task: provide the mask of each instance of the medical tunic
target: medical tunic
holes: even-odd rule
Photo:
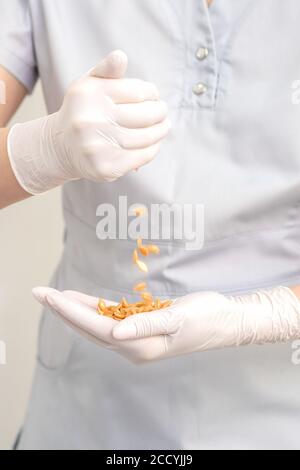
[[[154,296],[176,298],[191,292],[210,290],[226,293],[238,293],[260,288],[300,283],[300,106],[293,98],[293,82],[300,78],[300,1],[284,0],[215,0],[209,9],[203,0],[0,0],[0,63],[31,91],[37,79],[41,79],[49,114],[59,109],[69,83],[85,73],[111,50],[122,48],[129,56],[128,76],[154,82],[169,107],[173,128],[155,161],[142,169],[113,183],[70,182],[63,188],[63,204],[66,230],[64,252],[51,284],[60,290],[73,289],[109,299],[132,298],[132,286],[142,278],[130,265],[135,241],[130,239],[100,240],[96,235],[98,204],[112,204],[118,212],[120,196],[126,196],[128,204],[202,205],[204,209],[204,246],[188,250],[184,239],[156,240],[162,255],[151,258],[148,285]],[[100,348],[77,335],[46,309],[41,324],[36,373],[19,449],[291,449],[300,448],[300,370],[292,363],[292,345],[258,346],[195,354],[140,366],[133,365],[115,353]]]

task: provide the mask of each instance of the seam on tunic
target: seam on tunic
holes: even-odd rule
[[[289,222],[283,225],[281,224],[275,227],[269,227],[257,230],[257,229],[246,231],[237,232],[237,233],[220,238],[218,238],[205,242],[204,247],[200,250],[194,250],[194,252],[204,252],[206,248],[211,247],[223,241],[232,240],[236,238],[257,238],[260,234],[267,233],[271,233],[288,231],[294,228],[300,228],[300,221],[292,224]],[[177,247],[178,249],[183,248],[186,242],[179,243],[175,243],[171,241],[167,240],[155,240],[156,244],[162,246],[166,245],[168,246]],[[64,206],[64,210],[72,216],[84,224],[88,228],[94,232],[95,232],[95,227],[89,224],[68,208]],[[121,239],[112,240],[110,241],[114,241],[126,243],[134,243],[132,241]],[[151,240],[151,238],[148,239]]]

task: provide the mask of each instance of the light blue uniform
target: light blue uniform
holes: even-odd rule
[[[165,297],[177,297],[193,291],[213,290],[225,293],[245,292],[256,288],[300,283],[300,107],[291,103],[291,82],[300,78],[300,3],[292,0],[215,0],[209,11],[203,0],[0,0],[0,62],[31,90],[37,77],[41,77],[49,112],[55,112],[60,106],[68,84],[88,70],[112,49],[121,48],[129,55],[129,76],[155,82],[169,106],[173,129],[156,160],[136,174],[131,174],[112,184],[97,184],[84,181],[66,184],[63,201],[66,224],[65,251],[52,284],[60,289],[73,289],[115,300],[124,295],[130,298],[133,284],[140,278],[128,269],[134,241],[99,241],[95,234],[97,205],[106,202],[118,205],[118,195],[127,195],[129,203],[199,203],[205,206],[205,249],[188,252],[181,241],[161,242],[161,256],[154,259],[148,284],[153,294]],[[139,367],[132,365],[114,353],[99,348],[78,336],[50,313],[45,312],[41,325],[38,360],[32,395],[20,445],[20,449],[137,449],[141,448],[186,449],[227,449],[300,448],[300,370],[291,363],[292,345],[241,348],[187,356]]]

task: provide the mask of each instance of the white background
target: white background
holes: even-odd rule
[[[0,449],[10,449],[22,424],[26,410],[26,406],[30,391],[35,359],[38,327],[41,309],[32,297],[31,288],[37,285],[47,285],[59,258],[62,246],[63,228],[60,201],[60,191],[56,190],[41,196],[37,197],[0,211],[0,339],[6,343],[7,357],[7,366],[0,366]],[[21,122],[37,118],[46,113],[39,84],[32,95],[26,99],[13,121]]]

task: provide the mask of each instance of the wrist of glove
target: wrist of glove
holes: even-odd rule
[[[226,296],[213,292],[196,293],[176,300],[170,308],[149,313],[134,315],[120,322],[95,314],[98,299],[87,297],[77,293],[63,293],[43,288],[35,290],[35,296],[42,303],[47,305],[65,321],[83,335],[103,346],[112,349],[136,363],[162,359],[191,353],[231,347],[292,341],[300,338],[300,302],[292,291],[284,286],[268,290],[262,290],[252,294],[240,296]]]
[[[95,182],[108,182],[113,181],[150,162],[158,153],[162,139],[169,133],[170,123],[167,117],[167,105],[159,99],[159,94],[155,85],[141,80],[124,78],[127,67],[127,57],[122,51],[115,51],[108,56],[85,76],[73,82],[66,93],[61,109],[56,113],[34,121],[15,125],[10,131],[8,137],[8,153],[12,168],[20,185],[30,194],[39,194],[62,184],[67,181],[84,178]]]
[[[57,124],[59,115],[56,113],[46,117],[13,126],[10,131],[8,137],[8,153],[13,171],[19,183],[29,194],[36,195],[47,191],[63,184],[67,181],[78,179],[80,177],[76,173],[71,163],[69,154],[64,147],[64,143],[63,134],[58,131]]]

